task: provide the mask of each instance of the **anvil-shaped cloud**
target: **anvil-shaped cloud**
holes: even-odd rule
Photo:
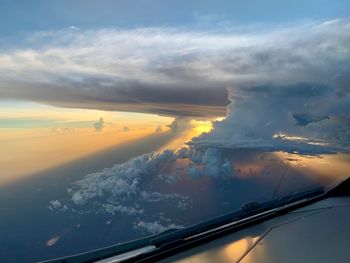
[[[35,101],[67,107],[146,112],[172,116],[224,116],[226,111],[227,99],[227,88],[231,90],[241,90],[248,87],[272,84],[276,86],[294,83],[318,83],[332,88],[337,96],[348,96],[350,79],[350,22],[345,19],[285,26],[276,28],[255,30],[250,28],[244,33],[235,30],[222,32],[201,32],[184,29],[165,28],[115,29],[77,30],[69,29],[58,31],[35,33],[27,39],[25,48],[8,49],[0,51],[0,97]],[[267,97],[270,90],[265,90]]]

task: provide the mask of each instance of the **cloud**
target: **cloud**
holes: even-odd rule
[[[295,83],[287,85],[269,84],[259,86],[255,86],[230,89],[230,97],[231,103],[228,108],[228,113],[226,119],[215,123],[213,131],[192,139],[191,144],[195,146],[234,148],[255,148],[276,151],[296,152],[312,154],[317,154],[338,151],[348,151],[350,144],[350,105],[350,96],[345,94],[339,95],[336,88],[316,83]]]
[[[187,174],[192,178],[199,178],[205,176],[213,177],[218,178],[224,178],[228,176],[234,176],[233,166],[230,160],[226,158],[225,154],[221,148],[211,147],[194,147],[191,144],[189,148],[183,148],[176,152],[177,158],[182,159],[189,159],[190,161],[187,168]]]
[[[181,131],[188,130],[188,129],[193,127],[193,125],[191,121],[191,118],[183,117],[176,117],[171,124],[167,125],[168,129],[169,127],[172,132],[177,132]]]
[[[129,215],[143,214],[145,212],[142,207],[147,203],[170,202],[181,208],[188,201],[186,196],[183,196],[176,193],[162,193],[156,190],[152,190],[152,187],[146,189],[140,186],[152,182],[152,177],[157,175],[167,164],[173,163],[176,159],[176,153],[172,151],[165,151],[162,153],[152,153],[143,155],[130,160],[128,162],[116,165],[111,168],[106,168],[100,172],[87,175],[81,180],[76,182],[68,192],[71,197],[71,201],[70,205],[74,205],[74,209],[85,209],[84,205],[95,204],[95,212],[104,212],[114,214],[119,213]]]
[[[172,166],[178,158],[178,152],[167,150],[161,153],[153,153],[145,154],[130,160],[124,163],[115,165],[110,168],[106,168],[99,172],[87,175],[80,180],[75,182],[68,190],[69,199],[55,200],[50,201],[49,206],[50,210],[64,212],[68,210],[73,213],[86,214],[84,213],[106,214],[124,216],[130,216],[130,221],[136,229],[150,233],[156,233],[172,227],[182,227],[173,223],[171,214],[176,210],[183,212],[190,206],[191,200],[187,196],[174,192],[162,192],[155,188],[161,181],[165,184],[176,183],[176,175],[172,174],[164,175],[164,170]],[[150,223],[148,220],[157,220]],[[171,210],[165,207],[171,206]]]
[[[105,126],[105,122],[103,118],[101,117],[98,121],[93,124],[94,127],[96,131],[102,131],[102,130]]]
[[[68,210],[68,206],[67,205],[63,205],[59,200],[51,200],[49,203],[49,204],[48,208],[52,211],[60,211],[64,212]]]
[[[177,182],[181,179],[179,177],[170,173],[161,173],[156,177],[163,181],[169,184],[172,184]]]
[[[158,133],[162,131],[162,127],[160,124],[155,130],[156,133]]]
[[[61,203],[57,200],[52,200],[51,202],[50,200],[50,204],[53,208],[57,209],[55,208],[60,208],[61,207]]]
[[[73,26],[69,26],[69,29],[74,30],[80,30],[80,28],[76,26],[72,25]]]
[[[68,107],[146,112],[172,116],[224,116],[227,103],[227,87],[244,87],[258,86],[265,83],[282,84],[306,82],[316,82],[335,87],[337,94],[349,94],[349,60],[350,25],[347,19],[330,21],[307,23],[267,29],[262,27],[256,32],[253,27],[246,30],[218,32],[209,32],[170,28],[141,28],[129,30],[116,29],[78,30],[69,29],[49,32],[39,32],[31,36],[25,44],[27,48],[2,50],[0,57],[0,97],[38,101],[49,104]]]
[[[170,224],[167,216],[167,209],[163,206],[171,206],[170,214],[176,210],[183,211],[190,207],[192,202],[190,198],[177,192],[163,192],[159,185],[165,186],[171,184],[176,184],[180,181],[183,174],[193,177],[192,170],[195,166],[197,170],[197,177],[207,177],[224,178],[233,174],[233,169],[231,163],[220,150],[212,148],[206,149],[199,149],[188,147],[178,151],[172,150],[166,150],[162,152],[145,154],[130,160],[124,163],[115,165],[110,168],[106,168],[99,172],[89,174],[80,180],[75,182],[68,190],[68,195],[69,199],[63,197],[63,199],[50,201],[49,209],[53,211],[68,211],[79,213],[99,213],[106,214],[132,216],[134,221],[136,214],[138,219],[147,218],[158,213],[163,213],[163,216],[157,219],[161,223]],[[183,169],[173,169],[179,159],[186,159],[188,165],[185,165]]]
[[[75,132],[75,129],[74,128],[66,127],[54,127],[50,129],[50,133],[60,134],[65,133],[71,133]]]
[[[130,128],[126,126],[124,126],[123,129],[124,132],[126,132],[130,131]]]
[[[65,212],[68,211],[72,213],[84,214],[88,213],[108,215],[128,216],[134,229],[152,234],[161,232],[169,228],[181,228],[182,226],[174,223],[173,213],[176,211],[182,213],[190,207],[192,201],[189,197],[175,192],[163,192],[157,188],[161,182],[164,185],[178,182],[177,175],[170,173],[165,173],[165,171],[174,165],[181,156],[185,156],[184,152],[188,152],[184,148],[181,153],[175,151],[169,150],[159,153],[153,153],[145,154],[130,160],[124,163],[115,165],[110,168],[106,168],[99,172],[87,175],[80,180],[73,183],[69,189],[67,189],[69,199],[62,197],[62,200],[52,200],[49,204],[49,209],[53,211]]]
[[[136,209],[133,207],[120,205],[116,205],[108,203],[105,203],[101,205],[103,210],[107,213],[111,214],[113,215],[118,213],[121,214],[125,214],[131,216],[139,215],[144,213],[144,210],[142,209]]]

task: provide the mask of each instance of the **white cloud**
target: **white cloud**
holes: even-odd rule
[[[131,216],[140,215],[144,213],[143,209],[136,209],[133,207],[124,206],[120,205],[115,205],[108,203],[104,203],[103,205],[102,203],[102,208],[104,211],[113,215],[117,213],[125,214]]]
[[[324,85],[305,83],[286,85],[267,84],[262,86],[235,88],[230,89],[230,97],[231,103],[228,108],[228,113],[226,119],[215,123],[213,131],[192,139],[191,145],[211,147],[238,148],[248,148],[263,149],[271,151],[278,151],[297,152],[313,154],[318,154],[337,151],[348,151],[350,144],[350,97],[345,95],[339,96],[336,89]],[[213,163],[216,159],[210,158]]]
[[[88,175],[84,178],[77,182],[69,189],[68,193],[71,197],[71,206],[73,205],[75,210],[80,210],[91,209],[91,205],[96,213],[103,213],[133,215],[141,215],[148,212],[142,207],[146,204],[158,203],[160,202],[171,203],[183,210],[189,201],[187,197],[176,193],[162,193],[152,189],[153,177],[164,181],[169,179],[161,177],[157,177],[163,167],[176,161],[176,153],[172,151],[165,151],[161,153],[152,153],[143,155],[121,164],[116,165],[111,168],[106,168],[100,172]],[[143,186],[145,183],[148,187]]]
[[[60,211],[64,212],[68,210],[68,206],[67,205],[63,205],[59,200],[51,200],[49,203],[49,204],[48,208],[52,211]]]
[[[52,200],[51,202],[50,200],[50,205],[55,209],[60,208],[61,207],[61,203],[57,200]]]

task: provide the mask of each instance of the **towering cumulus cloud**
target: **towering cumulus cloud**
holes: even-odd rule
[[[281,150],[291,152],[314,153],[331,152],[335,150],[348,150],[350,145],[350,100],[348,94],[339,94],[336,88],[331,88],[327,86],[313,83],[296,83],[287,85],[268,85],[247,87],[239,89],[235,88],[230,89],[230,97],[231,103],[228,108],[228,114],[226,119],[215,123],[213,131],[192,140],[191,144],[195,146],[241,148],[262,148],[268,150]]]
[[[213,131],[192,140],[191,145],[197,146],[235,148],[260,148],[270,150],[279,150],[291,152],[314,153],[322,153],[342,150],[349,151],[350,141],[350,49],[345,44],[350,38],[350,24],[344,21],[335,20],[322,23],[309,28],[309,34],[291,31],[287,41],[274,36],[276,43],[247,48],[242,52],[232,55],[240,66],[238,71],[250,75],[246,78],[234,79],[231,87],[228,87],[230,104],[228,108],[226,119],[215,123]],[[298,33],[296,38],[292,33]]]

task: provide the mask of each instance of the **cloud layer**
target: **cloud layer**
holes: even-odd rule
[[[178,151],[168,150],[158,153],[149,153],[132,159],[127,162],[115,165],[110,168],[106,168],[99,172],[88,175],[71,185],[68,191],[68,198],[63,196],[61,200],[53,200],[49,202],[48,209],[58,212],[86,213],[130,217],[133,228],[150,233],[155,233],[170,228],[182,227],[173,219],[174,213],[182,214],[193,206],[192,199],[197,194],[192,192],[192,198],[178,192],[176,186],[182,180],[210,177],[215,179],[232,177],[233,171],[231,163],[219,150],[211,148],[207,149],[197,149],[189,147]],[[178,161],[187,163],[182,169],[178,165]]]
[[[164,28],[144,28],[131,30],[111,29],[89,30],[74,30],[70,29],[52,32],[40,32],[33,35],[26,42],[27,48],[1,51],[0,60],[0,97],[38,101],[50,104],[70,107],[147,112],[173,116],[223,116],[227,102],[227,87],[239,88],[260,85],[267,83],[282,84],[305,82],[315,82],[334,87],[337,94],[348,94],[349,74],[349,59],[350,25],[348,20],[325,21],[287,26],[257,32],[250,28],[246,33],[228,32],[196,32],[184,29]]]

